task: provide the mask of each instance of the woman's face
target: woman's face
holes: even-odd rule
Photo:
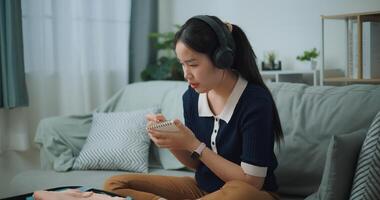
[[[209,57],[205,54],[197,52],[187,46],[182,42],[178,41],[176,45],[175,51],[178,59],[181,64],[182,64],[182,68],[184,73],[184,77],[188,82],[192,88],[196,90],[199,93],[204,93],[209,91],[217,87],[223,77],[223,70],[216,67],[212,62]]]

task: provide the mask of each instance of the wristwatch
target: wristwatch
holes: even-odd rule
[[[205,143],[201,143],[191,154],[191,158],[194,160],[198,160],[200,157],[203,151],[206,147]]]

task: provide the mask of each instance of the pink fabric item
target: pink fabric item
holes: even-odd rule
[[[124,200],[124,198],[118,197],[112,197],[108,195],[104,194],[99,194],[91,192],[81,192],[80,190],[76,189],[67,189],[69,190],[61,191],[35,191],[33,195],[35,200]]]

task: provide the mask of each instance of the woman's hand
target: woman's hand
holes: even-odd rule
[[[199,164],[200,160],[194,160],[190,158],[190,153],[197,148],[200,144],[199,140],[194,136],[193,132],[189,129],[177,119],[178,120],[174,120],[174,123],[179,130],[176,132],[165,133],[164,131],[160,131],[156,129],[148,129],[148,132],[151,139],[155,144],[157,146],[161,148],[168,148],[179,161],[187,167],[192,169],[196,169]],[[165,117],[161,114],[155,115],[151,114],[147,115],[148,125],[149,126],[155,123],[166,121]]]
[[[162,148],[166,148],[174,150],[185,150],[192,151],[197,148],[200,144],[200,142],[194,135],[192,131],[183,124],[180,120],[176,119],[174,123],[179,130],[178,132],[173,132],[169,133],[164,131],[160,131],[156,129],[152,129],[148,130],[149,135],[152,140],[158,147]],[[151,116],[147,116],[147,118],[150,122],[147,124],[157,122],[164,121],[165,117],[162,115],[154,115],[156,116],[149,115]]]
[[[147,114],[146,117],[147,121],[148,119],[148,123],[147,127],[148,126],[154,123],[162,122],[166,121],[166,117],[165,119],[164,115],[160,114]]]

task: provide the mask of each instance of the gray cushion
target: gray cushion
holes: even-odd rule
[[[267,84],[272,93],[278,109],[285,137],[284,142],[280,150],[276,149],[276,152],[279,164],[275,172],[279,186],[279,193],[284,194],[297,195],[305,197],[317,191],[322,177],[324,165],[326,157],[326,153],[330,140],[333,135],[340,135],[354,132],[364,128],[368,129],[372,120],[380,108],[380,87],[376,85],[353,85],[338,87],[327,86],[319,87],[312,87],[302,84],[280,83]]]
[[[159,105],[162,113],[169,119],[180,118],[183,122],[182,94],[186,91],[188,84],[184,81],[149,81],[147,82],[137,82],[129,85],[122,91],[114,96],[106,103],[98,108],[99,111],[128,111],[132,109],[144,108],[155,105]],[[185,166],[175,158],[168,149],[157,148],[152,144],[154,156],[159,162],[164,169],[179,169]]]
[[[114,170],[123,170],[135,172],[148,172],[148,160],[150,140],[146,128],[147,121],[145,117],[148,113],[156,113],[159,108],[148,108],[150,109],[128,112],[104,113],[94,113],[91,129],[87,139],[79,155],[76,159],[73,168],[81,170],[91,169]]]
[[[380,111],[374,119],[370,127],[362,147],[359,157],[354,179],[354,183],[352,187],[351,195],[350,200],[379,200],[380,198],[380,135]]]
[[[362,144],[366,134],[366,130],[362,129],[353,133],[343,135],[333,136],[328,147],[325,166],[321,183],[317,192],[305,199],[307,200],[344,200],[348,199],[350,195],[350,191],[358,157],[360,150]]]

